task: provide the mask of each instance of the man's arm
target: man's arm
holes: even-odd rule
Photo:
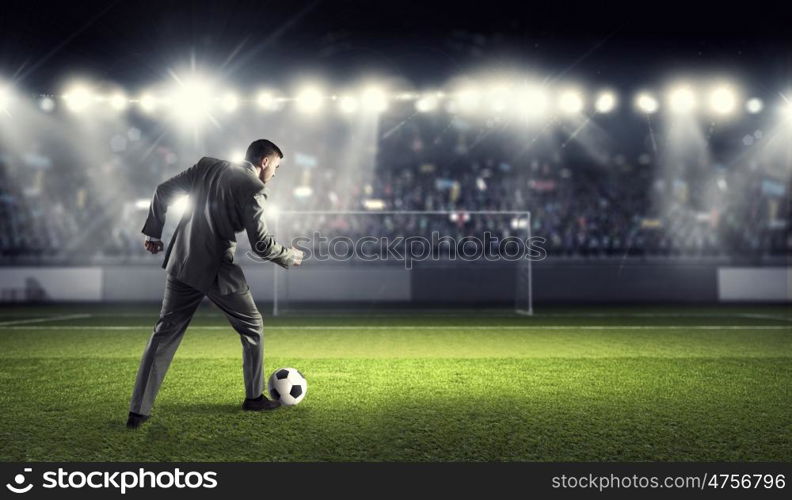
[[[165,223],[165,218],[168,205],[172,204],[178,196],[189,195],[197,167],[197,164],[192,167],[182,172],[158,185],[151,202],[148,216],[143,228],[142,233],[148,236],[146,244],[148,250],[148,243],[161,243],[160,240]]]
[[[291,248],[287,248],[276,242],[273,236],[269,231],[264,217],[264,204],[266,200],[266,194],[262,190],[252,195],[244,201],[243,210],[243,219],[252,251],[260,258],[271,261],[285,268],[293,265],[297,266],[301,264],[303,255],[301,251]]]

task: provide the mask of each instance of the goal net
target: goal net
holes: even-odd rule
[[[267,216],[270,229],[280,243],[297,247],[306,253],[304,265],[291,271],[275,267],[272,283],[272,313],[277,316],[312,307],[351,309],[403,305],[423,309],[454,308],[507,308],[519,314],[533,314],[532,262],[541,255],[533,245],[530,213],[526,211],[390,211],[373,209],[353,211],[270,211]]]

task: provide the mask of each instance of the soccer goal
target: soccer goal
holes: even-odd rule
[[[323,211],[296,210],[272,211],[268,215],[268,222],[278,241],[286,245],[293,245],[306,251],[306,262],[298,271],[287,271],[276,266],[272,287],[272,315],[284,315],[304,304],[334,304],[370,307],[407,303],[424,309],[465,306],[472,307],[512,304],[515,314],[533,315],[533,265],[531,215],[529,211],[474,211],[460,210],[410,211],[366,210]]]

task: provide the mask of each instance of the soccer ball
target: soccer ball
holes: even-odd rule
[[[286,406],[292,406],[298,404],[304,397],[307,391],[307,381],[299,370],[292,368],[281,368],[274,371],[269,378],[268,385],[268,390],[272,399],[279,401]]]

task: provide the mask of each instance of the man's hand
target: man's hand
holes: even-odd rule
[[[304,254],[303,252],[299,250],[294,247],[291,247],[290,250],[292,254],[294,260],[293,261],[293,265],[296,266],[300,266],[303,260]]]
[[[152,254],[156,254],[163,250],[164,246],[163,242],[160,240],[149,240],[147,239],[144,243],[146,250]]]

